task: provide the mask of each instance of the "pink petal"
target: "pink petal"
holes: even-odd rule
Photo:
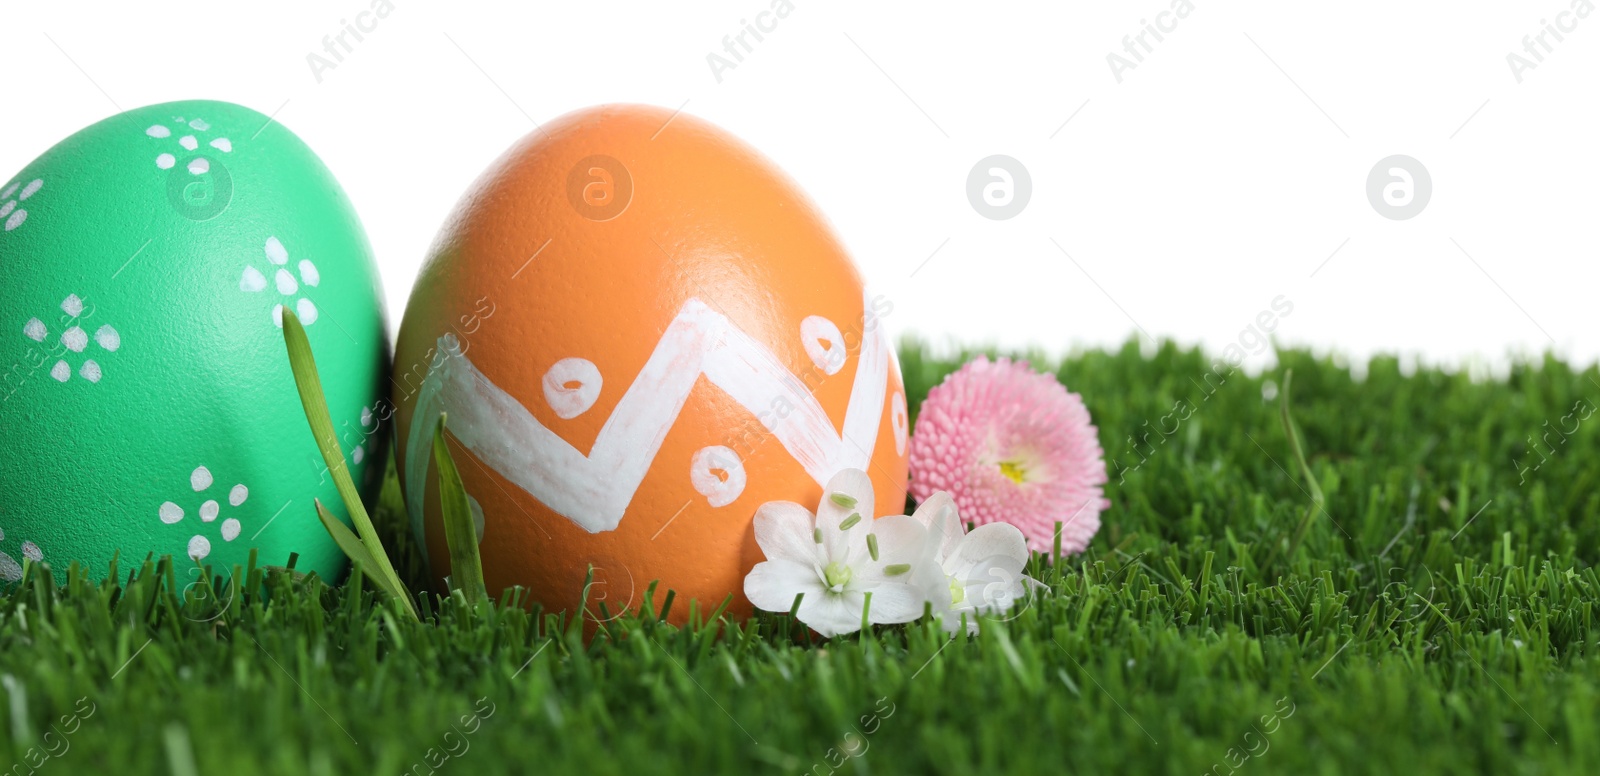
[[[948,491],[958,507],[961,520],[977,524],[1010,523],[1021,530],[1031,551],[1048,552],[1053,548],[1056,521],[1064,522],[1060,544],[1066,553],[1082,552],[1100,526],[1100,512],[1109,507],[1101,488],[1107,480],[1103,451],[1081,397],[1067,392],[1053,376],[1035,373],[1024,363],[978,357],[945,379],[922,404],[910,444],[911,494],[920,501],[928,501],[938,490]],[[1002,462],[1023,469],[1022,483],[1008,476]]]

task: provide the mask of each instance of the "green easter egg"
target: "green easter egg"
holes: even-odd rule
[[[125,569],[152,555],[173,557],[180,578],[203,563],[223,570],[245,562],[254,548],[262,565],[281,565],[298,552],[297,570],[340,577],[347,562],[314,515],[314,498],[348,521],[303,414],[283,343],[281,310],[292,309],[305,325],[351,474],[371,502],[382,474],[388,341],[376,267],[356,212],[329,170],[299,138],[271,118],[236,104],[188,100],[140,108],[96,123],[57,144],[0,187],[0,540],[0,582],[17,580],[25,557],[63,569],[74,560],[101,578],[116,554]]]

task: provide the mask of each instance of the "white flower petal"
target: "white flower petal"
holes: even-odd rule
[[[987,580],[972,579],[965,587],[966,597],[963,604],[986,614],[1002,613],[1011,610],[1017,601],[1025,598],[1027,590],[1022,581],[1022,575],[1018,574],[1014,575],[1002,573],[999,569],[989,568],[990,576]]]
[[[1017,601],[1025,598],[1028,592],[1025,575],[997,565],[982,563],[972,569],[970,576],[958,577],[963,593],[962,604],[951,607],[952,611],[970,610],[976,614],[998,614],[1011,610]]]
[[[828,595],[813,566],[786,560],[759,562],[746,577],[744,588],[746,596],[756,608],[768,611],[787,613],[793,607],[795,595],[803,593],[808,600]]]
[[[914,621],[922,615],[926,604],[930,601],[929,591],[913,584],[908,578],[906,582],[886,582],[869,589],[872,594],[868,616],[872,623],[881,624],[894,624]]]
[[[820,501],[817,516],[820,526],[835,525],[857,512],[868,520],[875,517],[874,494],[873,484],[867,473],[859,469],[842,469],[831,477]],[[853,498],[854,504],[848,507],[842,505],[832,498],[837,493],[848,503]]]
[[[851,543],[851,561],[857,577],[866,580],[895,580],[903,575],[886,575],[884,569],[890,566],[905,564],[915,568],[920,565],[932,565],[933,561],[928,549],[928,534],[916,519],[903,515],[891,515],[874,520]],[[866,538],[869,532],[877,537],[878,559],[872,560]],[[858,543],[860,555],[856,555]]]
[[[963,627],[963,622],[968,635],[975,634],[979,631],[977,611],[970,607],[965,606],[940,612],[937,617],[941,626],[946,633],[953,635]]]
[[[1019,577],[1029,557],[1026,540],[1018,528],[1008,523],[991,523],[977,527],[958,542],[953,553],[943,559],[942,565],[945,572],[960,578],[968,578],[976,574],[983,575],[988,582],[988,575],[982,569],[998,568]]]
[[[821,558],[813,534],[815,523],[812,513],[794,502],[766,502],[758,508],[753,522],[756,541],[769,561],[786,560],[809,567]]]
[[[958,508],[952,496],[947,491],[938,491],[917,506],[913,515],[929,532],[935,559],[942,562],[952,554],[966,532],[965,527],[960,520]]]
[[[797,615],[799,620],[825,637],[829,637],[856,632],[860,629],[865,599],[864,592],[848,590],[843,593],[808,595],[803,600]]]

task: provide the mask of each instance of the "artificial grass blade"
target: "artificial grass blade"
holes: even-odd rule
[[[1291,388],[1293,369],[1285,371],[1280,401],[1280,418],[1290,445],[1293,456],[1306,483],[1312,501],[1298,525],[1288,547],[1288,557],[1291,558],[1305,536],[1315,515],[1324,509],[1325,498],[1320,486],[1310,468],[1304,452],[1304,448],[1292,420],[1290,409]]]
[[[363,565],[385,591],[404,602],[406,611],[414,618],[419,618],[414,603],[401,582],[380,541],[347,469],[326,404],[312,351],[303,326],[294,313],[286,308],[283,312],[283,329],[290,365],[307,419],[322,456],[350,516],[361,546],[367,552],[364,559],[351,556],[351,560],[365,560]],[[339,522],[318,503],[318,514],[325,526]],[[339,534],[334,534],[335,542],[340,540]],[[339,545],[350,555],[344,544]]]
[[[441,413],[433,435],[433,455],[439,471],[439,491],[442,518],[451,559],[451,581],[456,588],[462,591],[469,605],[475,608],[488,601],[477,541],[477,536],[462,479],[450,453],[444,436],[447,414]]]
[[[386,594],[395,597],[409,599],[409,595],[402,589],[397,591],[390,582],[379,573],[377,563],[356,535],[321,504],[320,500],[315,500],[315,506],[319,519],[336,543],[352,562],[359,565],[364,575]]]

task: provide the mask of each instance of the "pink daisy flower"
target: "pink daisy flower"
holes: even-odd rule
[[[1100,527],[1100,512],[1109,507],[1101,486],[1107,482],[1107,470],[1097,432],[1079,395],[1069,392],[1052,376],[1033,372],[1027,363],[978,356],[931,390],[920,411],[910,443],[911,493],[920,503],[942,489],[952,494],[962,519],[977,524],[1006,522],[1022,530],[1030,550],[1049,554],[1053,549],[1056,522],[1061,521],[1061,546],[1064,553],[1082,552]]]

